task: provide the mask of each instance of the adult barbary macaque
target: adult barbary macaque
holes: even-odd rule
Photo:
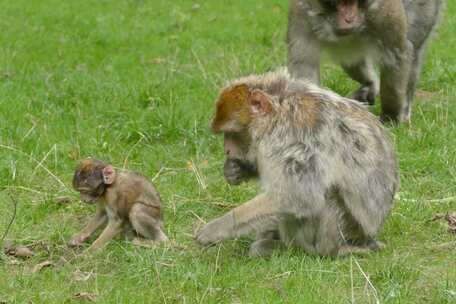
[[[382,111],[381,117],[383,121],[406,122],[410,120],[412,100],[419,77],[426,43],[436,25],[444,0],[290,0],[288,35],[288,67],[292,77],[305,78],[316,84],[320,82],[320,53],[327,50],[335,60],[339,61],[349,76],[362,85],[352,96],[360,102],[372,104],[380,90]],[[374,69],[374,63],[381,63],[380,80]]]
[[[73,236],[69,243],[70,246],[79,246],[84,242],[100,227],[107,223],[106,228],[87,250],[91,251],[99,249],[121,232],[132,234],[136,236],[134,242],[143,243],[147,240],[159,242],[169,240],[163,231],[162,203],[157,190],[147,178],[135,172],[115,169],[110,165],[102,161],[88,158],[82,161],[74,173],[73,182],[74,189],[78,191],[83,201],[90,204],[97,203],[97,210],[95,215],[81,232]]]
[[[257,239],[250,248],[250,256],[267,256],[277,247],[298,247],[309,253],[324,256],[342,255],[354,252],[368,252],[381,246],[376,237],[390,211],[399,183],[394,149],[381,123],[359,103],[319,88],[312,84],[290,78],[287,72],[281,71],[258,76],[250,76],[236,80],[222,90],[216,104],[216,112],[211,127],[214,132],[224,134],[226,155],[225,176],[229,183],[235,184],[258,175],[263,190],[258,196],[205,225],[195,237],[199,243],[206,245],[252,233],[257,233]]]

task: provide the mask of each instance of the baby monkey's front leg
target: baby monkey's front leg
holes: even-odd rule
[[[106,210],[98,205],[96,213],[94,217],[90,219],[86,227],[72,237],[68,244],[73,247],[81,246],[96,230],[107,222],[108,218],[106,212]]]
[[[95,251],[102,248],[107,243],[110,241],[121,232],[123,231],[124,225],[123,221],[119,219],[109,219],[108,225],[107,226],[101,234],[88,249],[88,251]]]

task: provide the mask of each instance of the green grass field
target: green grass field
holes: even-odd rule
[[[269,259],[251,259],[246,256],[250,239],[243,239],[204,249],[194,243],[193,234],[203,220],[208,221],[255,195],[258,189],[255,182],[231,188],[222,177],[223,158],[222,139],[211,134],[208,126],[219,87],[232,78],[273,69],[286,63],[285,37],[288,1],[214,0],[194,2],[188,0],[70,1],[50,0],[36,1],[4,1],[0,14],[0,238],[13,215],[12,194],[18,201],[17,216],[7,237],[34,250],[35,256],[27,260],[4,256],[0,259],[0,303],[75,303],[88,300],[77,298],[78,293],[92,294],[99,303],[456,303],[456,248],[438,246],[454,239],[443,222],[431,221],[435,214],[456,210],[456,102],[456,2],[449,1],[442,23],[429,47],[418,97],[414,106],[411,125],[391,129],[400,159],[401,179],[400,197],[380,236],[388,245],[384,251],[366,256],[335,259],[316,258],[297,251],[279,252]],[[165,203],[166,230],[178,247],[140,248],[122,240],[113,241],[101,253],[85,258],[66,246],[68,239],[83,226],[95,209],[79,202],[78,196],[71,188],[71,177],[78,160],[88,156],[105,159],[114,165],[140,171],[153,179]],[[337,67],[327,63],[324,69],[324,85],[346,95],[356,87]],[[55,265],[33,273],[34,265],[50,260]],[[56,203],[59,196],[71,196],[72,203],[65,205]]]

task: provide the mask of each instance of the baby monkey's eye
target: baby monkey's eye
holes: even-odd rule
[[[368,0],[358,0],[358,6],[361,7],[366,7],[369,2]]]

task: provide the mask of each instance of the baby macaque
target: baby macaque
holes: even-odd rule
[[[133,242],[140,243],[146,240],[161,242],[169,240],[163,231],[163,216],[160,197],[157,191],[150,181],[141,174],[131,171],[114,169],[113,166],[99,160],[89,158],[82,161],[76,170],[73,179],[73,188],[79,192],[83,201],[90,204],[97,204],[96,214],[82,231],[73,236],[69,243],[70,246],[79,246],[89,238],[98,228],[107,223],[106,228],[87,250],[92,251],[99,249],[121,232],[132,232],[137,236]]]
[[[224,135],[226,159],[224,168],[225,178],[231,184],[235,185],[254,177],[258,177],[262,187],[262,193],[224,215],[210,222],[199,231],[196,238],[199,243],[206,245],[256,232],[257,239],[250,248],[250,256],[268,256],[275,248],[292,246],[299,248],[308,253],[324,256],[332,256],[366,252],[379,249],[382,245],[375,239],[392,207],[394,196],[399,186],[399,180],[394,147],[380,121],[360,104],[304,81],[292,79],[285,70],[257,76],[253,75],[236,80],[221,90],[217,103],[215,115],[211,126],[213,131]]]

